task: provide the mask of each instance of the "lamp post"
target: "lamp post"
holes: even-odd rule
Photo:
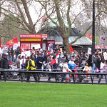
[[[92,13],[93,11],[92,18],[92,54],[96,53],[95,52],[95,0],[93,0],[93,8]]]

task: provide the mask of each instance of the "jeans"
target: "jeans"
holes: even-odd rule
[[[93,63],[92,66],[92,73],[95,73],[96,67],[95,63]]]

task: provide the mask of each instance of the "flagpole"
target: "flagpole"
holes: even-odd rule
[[[92,54],[96,53],[95,52],[95,0],[93,0],[93,8],[92,13],[93,11],[92,18]]]
[[[93,7],[92,12],[93,12],[92,17],[92,72],[95,73],[95,67],[94,69],[95,63],[94,62],[95,48],[95,0],[93,0],[93,5],[92,9]]]

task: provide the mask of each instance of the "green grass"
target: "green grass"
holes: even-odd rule
[[[79,85],[67,84],[63,84],[39,83],[24,83],[6,82],[0,82],[0,107],[107,107],[107,86],[105,85]]]

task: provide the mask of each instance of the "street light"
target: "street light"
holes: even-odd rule
[[[92,13],[93,11],[92,18],[92,54],[96,53],[95,52],[95,0],[93,0],[93,8]]]

